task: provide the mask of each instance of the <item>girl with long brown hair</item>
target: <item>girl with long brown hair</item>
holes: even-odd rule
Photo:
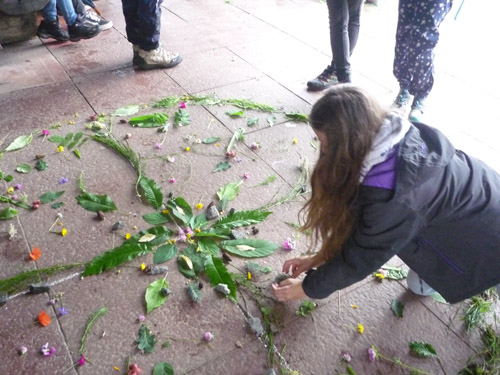
[[[355,86],[339,85],[327,92],[314,106],[310,115],[310,123],[321,144],[320,156],[311,177],[312,195],[301,212],[304,217],[302,229],[312,231],[313,247],[320,246],[317,253],[288,260],[284,263],[283,272],[291,272],[291,278],[272,286],[277,299],[283,301],[304,298],[323,298],[364,278],[379,268],[396,254],[410,267],[409,286],[414,293],[427,295],[436,290],[451,303],[470,297],[500,283],[500,229],[500,175],[480,161],[454,148],[447,138],[436,129],[417,123],[411,123],[397,114],[385,111],[373,97]],[[297,277],[307,271],[304,280]]]

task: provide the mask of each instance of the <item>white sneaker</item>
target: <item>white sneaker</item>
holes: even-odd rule
[[[425,296],[429,296],[436,292],[433,288],[428,285],[425,281],[421,279],[417,273],[410,269],[406,280],[409,288],[412,292],[418,295]]]
[[[160,68],[170,68],[175,66],[182,62],[182,56],[176,52],[174,53],[164,50],[161,44],[157,49],[149,51],[144,50],[139,48],[138,55],[137,64],[138,68],[145,70],[155,69]]]

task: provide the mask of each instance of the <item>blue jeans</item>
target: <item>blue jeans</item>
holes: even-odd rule
[[[57,15],[57,9],[58,7],[63,16],[68,26],[75,24],[77,20],[77,14],[76,14],[71,0],[50,0],[48,4],[44,7],[42,11],[44,20],[51,22],[55,22],[58,20]]]

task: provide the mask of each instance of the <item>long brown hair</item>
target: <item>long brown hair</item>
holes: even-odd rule
[[[304,222],[301,230],[311,229],[312,233],[312,245],[316,246],[321,240],[321,248],[316,256],[319,261],[326,261],[332,258],[339,250],[352,233],[355,222],[353,204],[357,196],[360,184],[360,174],[364,158],[370,150],[374,138],[384,119],[386,112],[374,98],[359,88],[351,85],[338,85],[326,93],[313,107],[309,117],[309,121],[314,130],[322,132],[326,135],[328,143],[326,153],[321,153],[311,177],[312,196],[300,212]]]

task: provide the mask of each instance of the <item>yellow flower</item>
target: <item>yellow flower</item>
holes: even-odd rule
[[[80,115],[77,113],[75,113],[75,117],[78,117]]]
[[[386,276],[382,273],[376,273],[375,276],[379,281],[382,281]]]
[[[68,231],[67,230],[65,227],[63,227],[61,233],[62,236],[65,237]]]
[[[358,323],[358,325],[357,329],[360,334],[363,334],[364,330],[364,326],[360,323]]]
[[[141,271],[145,271],[144,270],[146,267],[145,263],[142,263],[140,266]]]
[[[196,206],[197,209],[199,210],[203,209],[203,204],[201,203],[197,203]]]
[[[194,240],[190,240],[188,241],[190,244],[194,244],[195,243]]]
[[[125,237],[127,240],[131,238],[131,234],[130,233],[126,233]]]
[[[176,239],[174,239],[173,238],[172,243],[176,243]]]
[[[219,147],[221,145],[218,143],[216,143],[215,146]]]
[[[200,233],[202,231],[198,228],[197,227],[194,231],[197,233]]]
[[[297,144],[298,142],[297,138],[293,138],[292,143],[293,144]]]
[[[350,306],[353,308],[357,309],[359,307],[357,305],[351,304]]]
[[[74,121],[70,120],[69,123],[70,125],[74,125],[76,123]]]
[[[119,368],[115,366],[114,365],[114,369],[117,371],[119,371]]]
[[[163,214],[167,214],[170,212],[166,209],[162,211]]]
[[[251,280],[252,277],[250,272],[247,272],[247,276],[248,280]]]
[[[13,187],[9,187],[7,190],[8,195],[9,194],[13,194],[14,192],[14,188]]]
[[[188,145],[185,149],[186,152],[190,151],[190,147]]]
[[[188,239],[191,239],[191,233],[187,233],[186,236]]]
[[[64,152],[64,146],[58,146],[57,151],[58,152]]]

